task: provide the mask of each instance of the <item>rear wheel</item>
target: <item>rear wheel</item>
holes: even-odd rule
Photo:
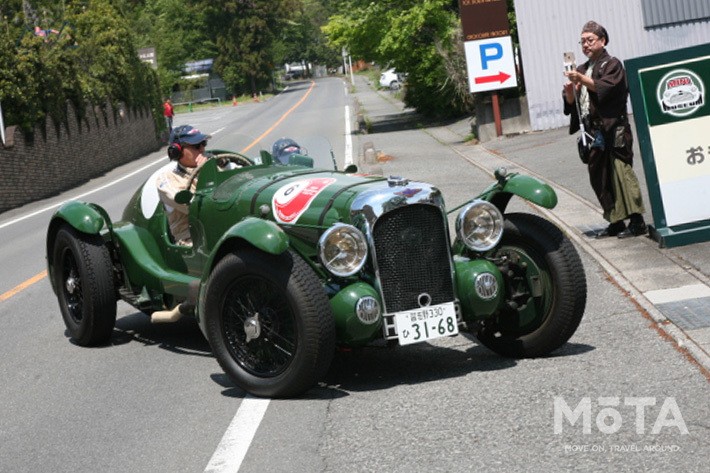
[[[508,214],[506,220],[503,237],[494,255],[500,261],[505,258],[504,271],[506,282],[506,307],[493,319],[484,321],[477,335],[482,344],[502,355],[512,357],[538,357],[548,354],[566,343],[576,330],[584,313],[587,291],[584,269],[576,249],[560,229],[548,221],[537,216],[528,214]]]
[[[113,267],[109,252],[100,236],[82,233],[65,224],[57,233],[53,250],[53,284],[56,289],[61,312],[66,326],[71,336],[79,345],[88,346],[104,344],[109,340],[115,325],[117,304],[113,275]]]
[[[214,269],[207,284],[204,305],[204,314],[208,339],[220,365],[239,387],[257,396],[276,397],[292,397],[303,393],[324,376],[330,364],[335,346],[335,328],[327,297],[318,278],[301,258],[288,252],[278,256],[266,254],[253,249],[247,249],[225,256]]]

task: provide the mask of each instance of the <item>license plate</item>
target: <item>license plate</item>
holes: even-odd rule
[[[398,312],[393,314],[399,342],[401,346],[425,341],[436,338],[459,334],[455,307],[454,302],[424,307],[408,311]]]

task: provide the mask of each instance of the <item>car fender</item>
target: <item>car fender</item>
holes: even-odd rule
[[[481,198],[495,204],[503,213],[511,197],[516,195],[533,203],[545,208],[552,209],[557,205],[558,199],[555,191],[550,185],[534,177],[518,173],[499,177],[499,182],[493,185],[481,194]]]
[[[234,247],[233,243],[235,240],[245,242],[266,253],[277,255],[286,251],[289,247],[289,239],[285,232],[274,222],[254,217],[247,217],[229,228],[223,235],[215,246],[210,256],[206,267],[212,269],[223,255],[230,251]],[[207,280],[208,274],[205,274],[203,280]]]
[[[61,205],[52,217],[52,223],[57,219],[65,221],[78,231],[89,234],[99,234],[106,223],[105,216],[105,211],[98,206],[79,201],[70,201]]]
[[[46,257],[48,266],[48,270],[51,276],[53,267],[52,262],[52,252],[56,235],[62,223],[68,224],[78,231],[88,234],[94,234],[98,235],[105,226],[110,227],[110,221],[108,215],[104,209],[97,205],[87,203],[80,201],[68,201],[60,206],[58,210],[52,215],[48,228],[46,240]],[[50,281],[55,280],[50,277]]]

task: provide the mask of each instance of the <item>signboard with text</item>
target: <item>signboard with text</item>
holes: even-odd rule
[[[469,83],[469,89],[471,93],[490,91],[517,86],[517,79],[512,40],[509,34],[509,26],[506,0],[459,0],[460,11],[464,41],[464,45]]]
[[[710,178],[710,106],[707,102],[710,83],[710,44],[629,60],[626,64],[636,126],[654,219],[654,237],[664,246],[676,246],[710,239]]]
[[[507,0],[459,0],[460,13],[464,38],[464,42],[469,41],[499,37],[509,35],[509,23],[507,13]]]

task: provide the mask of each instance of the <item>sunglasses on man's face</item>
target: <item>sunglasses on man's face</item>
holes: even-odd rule
[[[189,145],[192,147],[199,150],[200,149],[206,147],[207,142],[205,141],[203,141],[199,143],[194,145]]]

